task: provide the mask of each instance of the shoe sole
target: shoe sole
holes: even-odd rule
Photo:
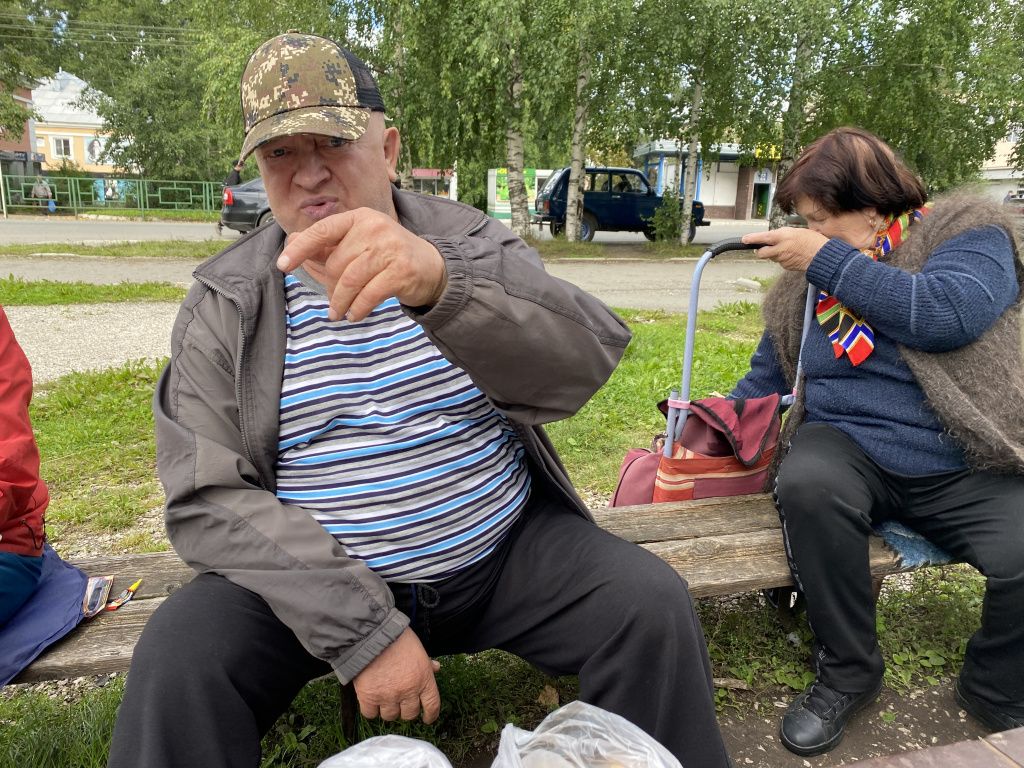
[[[781,743],[790,751],[802,757],[814,756],[826,753],[836,748],[842,741],[847,726],[854,715],[875,701],[880,694],[884,686],[880,683],[875,693],[850,710],[843,726],[833,738],[816,747],[800,747],[788,741],[782,731],[780,722],[779,736]]]
[[[1011,726],[992,719],[989,713],[975,706],[963,693],[957,680],[954,686],[954,693],[955,699],[959,706],[977,721],[994,732],[1001,732],[1010,729]]]

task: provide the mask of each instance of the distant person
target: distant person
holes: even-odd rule
[[[241,172],[244,167],[244,159],[238,159],[229,173],[224,180],[224,186],[235,186],[241,184]]]
[[[103,147],[102,142],[98,139],[95,138],[89,142],[87,149],[87,157],[89,162],[93,164],[98,164],[103,151]]]
[[[39,206],[43,208],[45,213],[49,214],[49,203],[52,197],[52,192],[47,182],[41,175],[37,175],[35,182],[31,189],[31,197],[37,200]]]
[[[5,313],[0,306],[0,628],[4,625],[34,593],[42,576],[44,528],[43,519],[49,500],[47,485],[40,477],[40,458],[30,422],[28,408],[32,393],[32,377],[29,361],[18,343]]]

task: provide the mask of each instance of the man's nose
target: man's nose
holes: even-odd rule
[[[305,188],[315,188],[329,177],[330,171],[322,155],[317,149],[305,150],[301,153],[298,159],[298,168],[295,175],[296,182]]]

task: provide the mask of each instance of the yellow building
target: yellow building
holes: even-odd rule
[[[52,78],[43,81],[32,92],[34,107],[40,119],[35,122],[35,151],[44,156],[43,170],[50,173],[55,173],[66,159],[85,171],[100,174],[112,173],[115,169],[104,156],[107,138],[102,132],[102,119],[93,112],[77,104],[87,83],[62,69]]]

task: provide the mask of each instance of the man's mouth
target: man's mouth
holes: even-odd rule
[[[337,211],[337,202],[334,198],[322,197],[307,199],[300,206],[301,212],[310,219],[319,220],[331,215]]]

